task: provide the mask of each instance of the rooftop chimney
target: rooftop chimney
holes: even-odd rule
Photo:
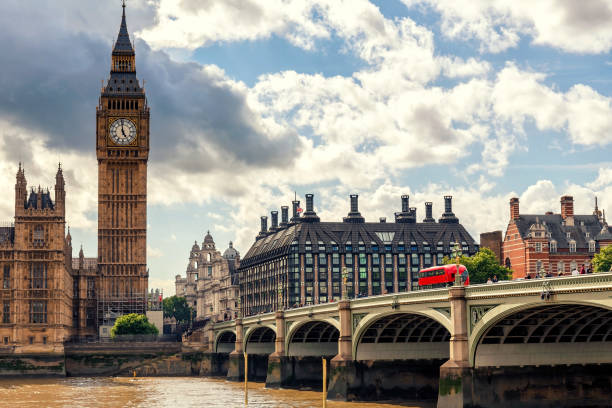
[[[274,233],[277,229],[278,231],[278,211],[271,211],[271,226],[270,230]]]
[[[347,217],[344,217],[343,221],[346,222],[359,223],[363,223],[365,220],[361,215],[358,209],[358,194],[350,194],[350,211]]]
[[[433,218],[432,211],[433,203],[431,202],[425,202],[426,218],[422,221],[426,223],[430,223],[435,222],[435,219]]]
[[[380,217],[379,220],[380,223],[386,223],[386,217]]]
[[[316,214],[314,211],[313,198],[313,194],[306,194],[306,210],[302,219],[305,222],[316,222],[320,221],[320,219]]]
[[[300,201],[296,200],[292,201],[292,211],[293,209],[291,221],[293,223],[297,223],[301,221],[300,218],[298,208],[299,210]]]
[[[256,239],[260,239],[266,236],[267,234],[267,216],[261,216],[261,229]]]
[[[573,226],[573,218],[574,214],[573,205],[573,196],[562,196],[560,200],[561,206],[561,214],[562,218],[566,221],[566,225]]]
[[[444,196],[445,206],[445,211],[442,216],[439,220],[440,223],[458,223],[459,221],[457,217],[455,215],[452,210],[452,196]]]
[[[510,219],[513,220],[517,220],[520,218],[519,205],[519,198],[515,197],[510,199]]]
[[[288,212],[289,207],[287,206],[282,206],[281,209],[281,227],[286,227],[288,224],[289,223]]]
[[[402,195],[401,197],[402,211],[398,213],[395,213],[395,223],[416,223],[416,209],[409,207],[409,195]],[[414,209],[414,213],[413,210]]]

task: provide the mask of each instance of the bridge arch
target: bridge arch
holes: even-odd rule
[[[257,325],[259,326],[249,327],[246,332],[244,338],[244,350],[249,354],[270,354],[274,352],[275,348],[276,332],[276,328],[271,325]]]
[[[612,363],[612,305],[592,302],[533,302],[521,304],[499,305],[484,315],[482,320],[473,328],[469,343],[470,364],[474,367],[485,366],[514,366],[601,363]]]
[[[231,353],[235,348],[236,334],[234,330],[228,329],[222,331],[217,334],[215,341],[215,353]]]
[[[286,348],[288,356],[323,356],[336,355],[338,352],[338,340],[340,331],[339,322],[332,318],[328,319],[308,320],[299,322],[299,324],[293,324],[289,329],[286,340],[287,341]]]
[[[449,343],[451,332],[451,323],[439,313],[403,311],[395,311],[366,316],[356,329],[353,336],[353,359],[358,360],[394,360],[399,359],[403,360],[420,359],[447,359],[449,355]]]

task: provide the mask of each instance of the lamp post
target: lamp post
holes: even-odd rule
[[[282,297],[282,286],[280,281],[279,280],[277,287],[277,310],[283,310]]]
[[[241,298],[239,295],[238,299],[237,304],[238,302],[238,318],[241,318],[242,316],[242,309],[241,305],[242,301],[241,302]]]
[[[347,290],[348,270],[345,265],[342,270],[342,277],[343,285],[342,298],[343,300],[347,299],[347,294],[348,296]]]
[[[456,264],[456,272],[454,285],[456,286],[460,286],[462,282],[461,281],[461,276],[459,272],[459,266],[460,258],[462,255],[461,248],[458,242],[457,242],[453,248],[451,254],[451,258],[455,258]]]

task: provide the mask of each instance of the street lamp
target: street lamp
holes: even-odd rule
[[[280,281],[279,280],[277,287],[277,306],[278,310],[283,310],[282,297],[282,286]]]
[[[242,316],[242,310],[241,306],[242,300],[241,302],[241,298],[239,295],[238,299],[237,304],[238,302],[238,317],[241,318]]]
[[[343,300],[347,299],[347,290],[348,270],[345,265],[342,270],[342,274],[343,286],[342,296]]]
[[[459,272],[459,266],[460,258],[462,255],[461,248],[458,242],[457,242],[453,248],[451,253],[451,257],[456,259],[456,272],[454,285],[456,286],[460,286],[461,284],[461,276]]]

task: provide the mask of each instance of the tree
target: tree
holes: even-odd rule
[[[119,335],[158,335],[158,329],[153,324],[149,322],[146,316],[141,314],[132,313],[119,317],[111,330],[111,337],[114,338]]]
[[[504,266],[500,265],[498,260],[493,252],[488,248],[481,248],[476,254],[470,257],[466,256],[460,256],[459,263],[465,266],[468,270],[470,281],[471,284],[484,283],[490,278],[496,275],[499,280],[508,280],[512,275],[512,271]],[[444,257],[444,264],[455,264],[457,260]]]
[[[163,311],[164,317],[170,318],[174,317],[178,323],[187,323],[191,321],[195,315],[195,311],[188,304],[185,298],[176,296],[173,296],[163,299]]]
[[[612,265],[612,245],[609,245],[601,249],[599,253],[594,255],[592,262],[594,266],[595,272],[609,272]]]

